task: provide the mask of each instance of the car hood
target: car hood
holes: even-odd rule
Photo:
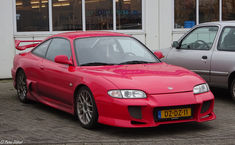
[[[179,67],[167,64],[162,62],[163,63],[146,64],[124,65],[105,66],[101,66],[83,67],[84,72],[92,74],[96,76],[100,76],[109,81],[117,87],[117,89],[132,89],[141,90],[149,94],[160,94],[171,93],[182,92],[193,91],[193,86],[204,83],[206,82],[203,79],[194,73],[186,69]]]

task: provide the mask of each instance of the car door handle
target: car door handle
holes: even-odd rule
[[[209,57],[206,56],[202,56],[202,60],[205,60]]]

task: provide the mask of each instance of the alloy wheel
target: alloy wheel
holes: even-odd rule
[[[18,98],[21,100],[19,101],[26,102],[27,98],[27,88],[26,77],[23,71],[20,71],[17,76],[17,92]]]
[[[78,94],[77,99],[77,114],[79,119],[82,124],[87,125],[91,122],[93,115],[94,107],[92,99],[92,97],[88,91],[84,89],[85,90],[83,90]]]

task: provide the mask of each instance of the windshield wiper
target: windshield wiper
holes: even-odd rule
[[[120,63],[120,65],[125,64],[138,64],[151,63],[155,63],[155,62],[141,61],[134,60],[132,61],[128,61]]]
[[[116,65],[114,64],[109,63],[97,62],[94,62],[90,63],[86,63],[79,65],[82,66],[98,66],[111,65]]]

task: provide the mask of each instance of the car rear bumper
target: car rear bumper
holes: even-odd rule
[[[213,111],[214,105],[214,98],[213,93],[209,92],[197,95],[195,95],[191,92],[185,92],[183,93],[166,94],[154,95],[150,95],[145,99],[120,99],[112,98],[112,100],[108,102],[102,101],[96,101],[97,105],[99,116],[98,122],[104,124],[120,127],[134,128],[143,127],[152,127],[157,126],[163,124],[180,123],[185,122],[203,122],[213,120],[217,117]],[[185,105],[193,107],[192,113],[192,117],[185,119],[181,119],[162,121],[158,121],[156,118],[158,110],[162,108],[171,108],[184,107]]]
[[[13,80],[13,85],[15,89],[16,87],[16,77],[15,79],[16,75],[16,70],[12,68],[11,71],[12,78]]]

